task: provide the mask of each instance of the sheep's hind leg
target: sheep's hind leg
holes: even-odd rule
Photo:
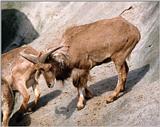
[[[94,95],[93,94],[89,89],[88,86],[85,86],[85,97],[86,99],[90,99],[93,98]]]
[[[124,62],[121,66],[115,63],[116,68],[118,73],[118,81],[117,85],[115,89],[111,95],[107,96],[106,101],[108,103],[112,102],[118,97],[119,93],[125,89],[125,84],[127,76],[128,71],[128,67],[126,62]]]
[[[7,127],[9,122],[9,115],[10,115],[9,111],[9,107],[8,105],[4,111],[3,109],[3,120],[2,125],[3,127]]]

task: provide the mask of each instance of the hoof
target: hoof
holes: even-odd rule
[[[94,97],[94,95],[93,94],[89,94],[85,96],[85,99],[88,100]]]
[[[84,105],[79,105],[78,107],[77,105],[77,110],[80,110],[84,108]]]
[[[32,106],[32,111],[36,111],[38,108],[39,102],[38,100],[36,104],[35,102]]]
[[[80,102],[82,103],[78,103],[77,106],[77,110],[80,110],[84,108],[85,104],[85,102]]]
[[[116,98],[117,97],[109,96],[108,96],[106,100],[106,102],[107,104],[113,102]]]
[[[29,112],[33,112],[37,110],[37,105],[35,105],[31,107],[29,111],[28,109]]]
[[[125,88],[121,88],[120,92],[124,92],[125,90]]]
[[[89,90],[87,89],[85,89],[85,94],[86,92],[85,97],[85,99],[89,100],[90,99],[94,97],[93,93]]]

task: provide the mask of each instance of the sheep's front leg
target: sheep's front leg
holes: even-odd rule
[[[83,87],[79,87],[78,89],[77,87],[78,93],[78,98],[77,109],[80,110],[84,108],[85,99],[83,93]]]
[[[89,99],[91,96],[92,96],[90,91],[89,90],[87,86],[88,76],[89,72],[85,70],[78,69],[74,69],[73,73],[72,71],[73,85],[77,88],[78,94],[78,96],[77,109],[80,110],[83,108],[84,108],[85,104],[85,100],[84,93],[83,93],[85,89],[86,95]]]
[[[40,99],[40,95],[39,84],[37,83],[35,84],[34,85],[33,83],[32,88],[34,92],[35,99],[34,100],[34,104],[33,104],[31,109],[28,110],[31,111],[35,111],[37,107],[37,105]]]
[[[34,92],[35,98],[35,102],[34,100],[35,103],[35,107],[37,105],[40,98],[40,95],[39,84],[36,84],[32,85],[32,87]]]
[[[25,81],[21,80],[15,80],[15,84],[17,89],[23,97],[23,102],[22,103],[19,111],[21,112],[25,112],[27,110],[28,102],[30,98],[30,96],[27,90],[26,86]]]
[[[78,103],[77,103],[77,108],[79,110],[83,109],[85,105],[85,99],[89,99],[93,97],[93,95],[92,92],[88,88],[86,85],[85,88],[84,87],[80,87],[76,89],[78,90]],[[83,92],[83,91],[85,91]],[[84,92],[86,92],[84,93]],[[84,95],[84,94],[86,94]]]

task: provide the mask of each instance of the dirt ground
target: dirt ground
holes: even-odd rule
[[[26,113],[21,121],[17,123],[14,122],[10,125],[45,126],[105,126],[156,126],[160,125],[160,100],[159,102],[160,94],[160,89],[158,81],[148,84],[144,83],[145,78],[150,68],[149,64],[142,67],[132,70],[130,70],[127,81],[126,86],[126,91],[120,94],[119,98],[110,104],[106,104],[106,96],[110,94],[115,87],[116,86],[117,78],[116,72],[113,63],[108,63],[95,68],[91,71],[91,75],[94,77],[93,81],[88,83],[95,96],[91,99],[86,102],[85,108],[79,111],[76,108],[77,96],[77,92],[73,85],[72,86],[71,80],[66,81],[64,87],[59,81],[55,87],[50,89],[45,86],[41,86],[42,95],[39,103],[37,108],[34,112],[30,112]]]
[[[125,92],[120,94],[119,98],[112,103],[106,104],[106,96],[112,92],[116,86],[117,80],[117,74],[113,62],[96,67],[90,71],[94,79],[88,83],[90,90],[96,95],[91,99],[86,101],[85,108],[79,111],[76,109],[77,97],[77,91],[72,84],[71,79],[67,80],[64,85],[64,86],[58,81],[54,88],[49,88],[41,83],[41,99],[35,111],[25,113],[20,122],[16,122],[13,116],[10,122],[10,125],[23,126],[123,126],[121,127],[130,126],[143,126],[148,127],[152,126],[157,127],[160,125],[160,85],[159,74],[160,70],[159,65],[160,61],[159,52],[159,2],[54,2],[22,2],[20,3],[16,2],[9,4],[7,2],[3,4],[3,8],[16,8],[18,11],[18,16],[20,17],[19,13],[24,15],[20,18],[24,19],[19,25],[16,39],[12,42],[19,41],[24,35],[24,39],[28,44],[28,40],[32,40],[36,32],[39,35],[30,45],[38,50],[42,50],[51,46],[55,46],[59,44],[57,41],[61,36],[65,29],[70,26],[90,23],[102,19],[115,17],[121,13],[122,11],[132,5],[133,9],[125,13],[123,17],[130,22],[138,27],[141,33],[141,39],[140,41],[131,54],[131,59],[128,61],[130,70],[128,76]],[[30,108],[34,99],[32,89],[29,89],[31,94],[30,104]]]

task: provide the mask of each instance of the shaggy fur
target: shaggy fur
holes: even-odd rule
[[[89,71],[94,67],[110,61],[112,60],[115,64],[116,69],[118,73],[118,81],[117,86],[114,91],[111,95],[106,97],[107,103],[111,102],[117,98],[120,92],[120,91],[124,91],[127,74],[129,70],[126,59],[139,41],[140,39],[140,33],[138,29],[133,25],[120,16],[110,19],[105,19],[88,24],[79,26],[75,26],[67,29],[63,35],[62,42],[63,48],[58,50],[49,57],[47,61],[52,63],[53,67],[55,70],[55,75],[56,79],[60,80],[64,80],[72,76],[74,86],[77,87],[79,98],[77,105],[78,109],[82,109],[84,106],[84,99],[82,90],[85,89],[86,97],[92,97],[92,94],[87,87],[87,83],[89,75]]]

